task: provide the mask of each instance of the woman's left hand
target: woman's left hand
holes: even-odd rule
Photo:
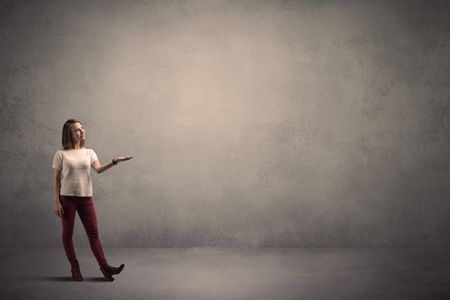
[[[130,157],[119,157],[115,158],[116,162],[119,162],[129,160],[133,158],[133,156],[128,156]]]

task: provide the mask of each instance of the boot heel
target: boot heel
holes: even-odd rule
[[[74,261],[76,262],[71,262],[71,267],[72,279],[76,281],[83,281],[83,278],[80,269],[78,261]]]
[[[107,270],[102,267],[100,267],[100,269],[104,276],[106,280],[110,281],[114,281],[114,278],[112,276]]]
[[[72,275],[72,279],[75,281],[83,281],[83,278],[80,272],[74,271],[73,270],[71,271]]]

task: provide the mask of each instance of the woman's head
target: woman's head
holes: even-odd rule
[[[80,147],[84,147],[85,143],[85,131],[80,121],[74,119],[70,119],[65,122],[65,123],[63,127],[62,134],[62,143],[63,149],[67,150],[68,149],[74,149],[76,145],[79,141]]]

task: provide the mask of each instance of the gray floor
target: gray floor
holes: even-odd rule
[[[108,282],[104,280],[89,248],[76,248],[85,282],[71,282],[70,269],[62,248],[48,248],[30,249],[2,248],[0,252],[1,281],[0,299],[168,299],[172,300],[179,299],[318,299],[450,299],[450,260],[447,248],[393,248],[387,249],[375,248],[321,248],[299,249],[262,248],[250,249],[222,248],[122,248],[104,249],[111,265],[126,264],[124,271],[115,277],[115,282]]]

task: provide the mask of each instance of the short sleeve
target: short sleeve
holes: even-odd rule
[[[61,151],[57,151],[54,156],[53,159],[52,167],[61,171],[62,169],[62,155]]]
[[[96,161],[98,160],[98,158],[94,150],[92,149],[91,148],[89,152],[90,156],[90,164],[91,164]]]

